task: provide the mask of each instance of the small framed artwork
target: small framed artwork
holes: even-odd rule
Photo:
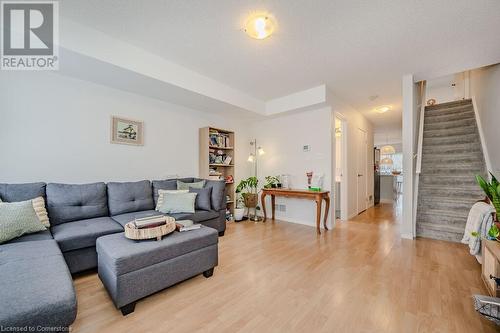
[[[137,121],[115,116],[111,116],[111,143],[118,144],[137,145],[142,146],[144,143],[144,125],[142,121]]]

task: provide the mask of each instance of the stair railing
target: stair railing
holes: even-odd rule
[[[417,156],[416,167],[416,174],[421,174],[422,154],[423,139],[424,123],[425,109],[426,87],[426,81],[420,81],[420,108],[419,125],[418,140],[417,147],[417,151],[416,158]]]

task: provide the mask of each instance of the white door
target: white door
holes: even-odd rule
[[[366,202],[367,193],[367,135],[365,131],[358,129],[357,134],[357,145],[356,149],[357,153],[357,210],[358,214],[364,211],[367,207],[367,200]]]

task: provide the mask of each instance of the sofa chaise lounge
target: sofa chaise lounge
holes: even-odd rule
[[[49,230],[33,234],[29,234],[0,245],[0,282],[4,287],[0,289],[0,298],[2,302],[0,313],[0,325],[7,327],[31,326],[42,330],[49,326],[52,330],[66,331],[76,318],[77,304],[71,274],[98,267],[96,242],[99,237],[123,232],[123,226],[135,218],[161,214],[154,210],[158,199],[158,190],[173,190],[177,188],[177,180],[189,183],[201,180],[196,178],[184,178],[152,181],[96,183],[79,185],[50,183],[8,184],[0,184],[0,199],[5,202],[12,202],[28,200],[41,196],[45,198],[51,226]],[[196,210],[194,214],[170,214],[177,219],[190,219],[205,226],[215,229],[220,236],[224,236],[225,226],[225,181],[206,180],[205,187],[211,187],[211,210],[207,211]]]

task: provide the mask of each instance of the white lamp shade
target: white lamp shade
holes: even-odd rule
[[[387,158],[383,158],[380,162],[380,164],[385,165],[391,165],[393,164],[393,160],[391,158],[385,157]]]
[[[395,148],[393,146],[389,145],[386,145],[382,147],[381,146],[380,153],[385,155],[388,154],[394,154],[395,152]]]

